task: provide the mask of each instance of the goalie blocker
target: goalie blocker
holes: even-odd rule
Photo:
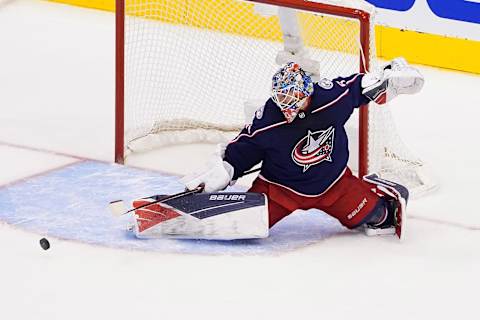
[[[194,239],[225,240],[259,238],[267,238],[269,233],[267,201],[265,195],[257,193],[196,193],[185,196],[158,202],[165,195],[160,195],[134,201],[132,206],[136,209],[132,225],[129,229],[139,238],[173,238]]]

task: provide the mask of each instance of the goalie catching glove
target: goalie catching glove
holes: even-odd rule
[[[421,73],[416,69],[408,65],[404,58],[396,58],[382,68],[381,70],[365,74],[362,80],[361,85],[363,89],[362,94],[372,101],[379,104],[383,104],[391,100],[400,94],[414,94],[419,92],[422,88],[424,83],[424,79]]]
[[[225,189],[226,187],[235,183],[232,179],[234,174],[234,168],[227,162],[223,160],[223,154],[225,149],[225,145],[218,145],[217,150],[208,162],[206,167],[182,178],[180,181],[185,185],[186,189],[191,190],[203,185],[203,192],[214,192]]]

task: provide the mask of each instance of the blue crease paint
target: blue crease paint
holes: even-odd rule
[[[93,161],[84,161],[0,189],[0,220],[28,231],[54,237],[113,248],[171,253],[205,254],[212,255],[262,255],[279,254],[319,243],[324,239],[339,233],[349,232],[334,219],[319,211],[314,210],[296,212],[283,220],[270,230],[270,237],[265,239],[225,241],[158,239],[138,239],[125,230],[129,217],[114,218],[108,208],[109,201],[122,199],[129,203],[135,199],[158,194],[172,194],[182,191],[183,186],[179,181],[179,177],[120,165]],[[228,191],[245,191],[238,188],[229,188]]]

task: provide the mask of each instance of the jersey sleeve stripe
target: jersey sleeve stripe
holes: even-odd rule
[[[261,179],[267,182],[278,186],[286,189],[291,192],[296,194],[297,195],[310,198],[321,196],[331,189],[341,177],[345,174],[347,167],[344,168],[344,169],[338,177],[325,189],[322,193],[314,195],[309,195],[301,193],[289,187],[283,185],[279,183],[273,182],[267,179],[260,174],[257,176]]]
[[[337,102],[342,98],[349,93],[349,89],[347,89],[339,96],[334,100],[330,102],[325,105],[318,108],[312,111],[312,113],[315,113],[324,109],[336,103]]]
[[[358,73],[360,74],[355,75],[352,79],[346,82],[346,85],[348,85],[353,82],[360,76],[365,75],[362,73]]]
[[[255,136],[255,135],[259,133],[282,125],[287,123],[287,121],[283,121],[263,128],[257,130],[250,134],[241,134],[239,135],[231,141],[230,142],[229,144],[233,143],[237,141],[241,138],[244,137],[251,138]]]

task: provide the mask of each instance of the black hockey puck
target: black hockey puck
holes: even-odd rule
[[[48,240],[45,238],[41,238],[39,242],[41,247],[43,248],[41,249],[48,250],[50,248],[50,244]]]

